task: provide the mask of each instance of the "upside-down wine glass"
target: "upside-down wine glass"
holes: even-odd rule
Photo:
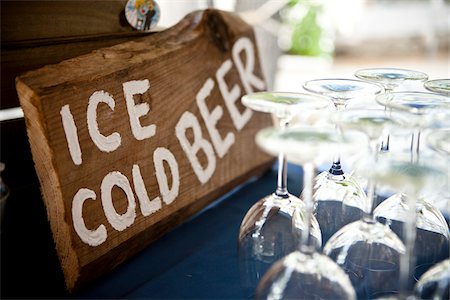
[[[422,117],[420,121],[425,120],[424,115],[432,115],[441,111],[450,109],[450,97],[433,93],[421,92],[393,92],[393,93],[378,95],[375,100],[382,105],[391,109],[405,111],[415,115],[418,115]],[[414,131],[411,144],[411,158],[414,162],[419,159],[420,141],[420,134],[421,128],[424,124],[419,123]]]
[[[330,237],[345,225],[358,220],[362,217],[367,200],[366,196],[363,189],[354,177],[349,173],[344,173],[341,166],[340,153],[335,153],[333,163],[330,169],[321,173],[316,177],[314,186],[315,214],[321,228],[323,245],[327,242]],[[378,85],[358,80],[346,79],[318,79],[305,82],[304,89],[310,92],[326,96],[330,98],[338,111],[343,110],[347,102],[353,99],[373,98],[374,96],[382,91],[382,87]],[[340,134],[336,130],[336,135]]]
[[[403,235],[405,247],[405,254],[400,257],[400,298],[406,298],[410,292],[413,286],[415,259],[414,251],[420,250],[415,246],[416,236],[416,222],[417,216],[416,209],[409,209],[416,207],[415,203],[423,189],[442,185],[448,178],[448,174],[435,158],[431,157],[424,158],[419,162],[412,162],[408,159],[400,155],[390,155],[379,156],[378,160],[365,160],[355,167],[355,172],[364,174],[379,184],[387,185],[402,192],[407,195],[403,218]]]
[[[405,246],[395,233],[386,226],[376,221],[373,212],[376,201],[376,188],[374,180],[368,180],[368,206],[365,211],[367,212],[360,220],[346,225],[330,238],[324,248],[324,253],[334,260],[348,274],[359,299],[369,299],[384,295],[395,294],[398,289],[398,282],[400,266],[400,258],[405,252]],[[334,121],[343,131],[350,130],[358,130],[366,134],[369,140],[369,153],[376,162],[382,133],[392,127],[406,127],[409,123],[410,115],[405,113],[384,111],[384,109],[351,109],[337,113],[334,117]]]
[[[342,135],[337,135],[335,130],[328,128],[298,127],[283,131],[272,129],[265,129],[259,132],[256,138],[257,144],[270,154],[286,153],[288,160],[303,166],[303,199],[306,210],[306,216],[298,215],[296,210],[294,220],[305,218],[305,229],[302,233],[301,245],[297,251],[291,253],[274,264],[267,272],[258,286],[256,293],[256,299],[355,299],[355,292],[348,277],[339,266],[326,256],[316,251],[308,232],[309,228],[308,224],[313,220],[313,185],[316,165],[329,159],[335,154],[333,150],[338,146],[343,153],[354,153],[359,150],[360,144],[366,142],[363,135],[353,132],[347,132]]]
[[[428,90],[435,93],[442,94],[448,96],[450,96],[450,79],[436,79],[432,80],[429,80],[424,83],[424,87]]]
[[[434,266],[421,276],[414,289],[415,295],[423,299],[450,299],[450,259],[447,258]],[[443,129],[437,129],[427,136],[427,141],[430,147],[439,153],[445,155],[447,160],[450,159],[450,130],[448,127]],[[450,200],[448,193],[450,187],[448,180],[445,188],[447,192],[443,201],[448,213]],[[450,167],[450,165],[446,166]]]
[[[446,115],[445,127],[434,129],[426,138],[428,146],[439,154],[444,156],[444,157],[448,162],[450,159],[450,127],[448,123],[450,123],[450,110]],[[450,182],[440,190],[436,191],[432,194],[427,195],[427,199],[430,199],[430,202],[440,210],[444,216],[448,224],[450,224]],[[450,164],[448,166],[450,169]]]
[[[450,109],[442,109],[431,114],[423,116],[421,123],[423,124],[422,128],[424,128],[422,136],[427,146],[422,152],[429,154],[434,151],[435,155],[439,155],[443,156],[443,160],[450,160]],[[425,199],[442,213],[448,225],[450,225],[450,181],[448,184],[440,189],[430,190],[427,191],[421,196]],[[450,165],[448,165],[449,171],[450,173]]]
[[[416,199],[415,208],[416,220],[415,224],[416,228],[416,238],[413,245],[414,249],[415,261],[414,269],[411,270],[416,277],[420,277],[426,270],[436,263],[448,257],[449,243],[449,239],[448,226],[442,213],[433,205],[428,202],[421,195]],[[402,241],[406,244],[407,240],[407,235],[405,232],[405,224],[407,221],[407,215],[410,209],[408,199],[408,195],[404,193],[398,193],[385,200],[375,209],[374,214],[377,220],[384,224],[397,234]],[[441,187],[435,187],[440,189]]]
[[[293,213],[297,209],[300,214],[304,214],[304,206],[302,201],[297,197],[289,193],[287,189],[287,167],[285,155],[281,152],[278,157],[278,172],[277,187],[274,193],[268,195],[257,202],[249,209],[241,224],[238,239],[238,253],[241,283],[246,297],[251,297],[255,291],[258,282],[272,263],[298,248],[299,238],[304,225],[301,221],[293,222]],[[301,111],[324,109],[332,103],[327,98],[315,95],[298,93],[264,92],[260,92],[247,95],[242,98],[242,103],[253,110],[266,113],[271,113],[276,119],[277,125],[282,131],[286,128],[292,117]],[[313,219],[310,232],[317,247],[321,247],[321,237],[318,222]]]
[[[414,245],[416,255],[415,260],[416,264],[414,272],[418,277],[432,265],[437,262],[448,257],[448,251],[450,238],[447,224],[443,215],[431,202],[430,196],[419,195],[415,201],[416,223],[417,238]],[[418,117],[411,144],[411,162],[419,162],[420,137],[421,130],[427,127],[428,119],[432,118],[449,109],[450,109],[450,98],[445,96],[431,93],[417,92],[394,92],[388,95],[381,95],[376,97],[376,101],[394,110],[402,110],[410,113]],[[408,213],[410,209],[407,195],[403,193],[397,193],[387,199],[377,207],[374,213],[378,221],[388,225],[402,240],[406,244],[406,235],[402,224],[406,222]]]
[[[367,68],[355,71],[355,77],[360,78],[358,79],[374,82],[380,84],[384,87],[385,93],[390,93],[402,87],[411,83],[420,83],[425,81],[428,79],[428,75],[422,72],[413,70],[398,68]],[[389,141],[390,137],[388,132],[383,137],[381,147],[382,151],[389,151]]]
[[[414,294],[421,299],[450,299],[450,259],[446,259],[429,269],[426,273],[421,276],[419,280],[416,284],[414,290]]]
[[[355,71],[355,77],[359,78],[359,79],[368,81],[375,82],[382,85],[387,93],[392,92],[396,89],[400,88],[402,85],[411,83],[416,82],[420,83],[425,81],[428,79],[428,75],[422,72],[413,70],[398,68],[366,68]]]

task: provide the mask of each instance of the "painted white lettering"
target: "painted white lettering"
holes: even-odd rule
[[[106,175],[103,180],[101,184],[101,197],[103,209],[105,213],[107,219],[113,228],[119,231],[122,231],[133,224],[136,216],[135,205],[136,205],[134,196],[129,182],[126,176],[117,171],[115,171]],[[123,215],[118,214],[113,205],[112,193],[112,189],[115,185],[125,192],[128,202],[127,210]]]
[[[150,108],[148,103],[135,104],[133,96],[137,94],[143,94],[149,89],[150,85],[149,80],[145,79],[146,80],[141,80],[131,81],[123,83],[123,90],[125,97],[128,113],[130,119],[130,123],[133,135],[138,140],[143,140],[151,137],[155,135],[156,129],[156,125],[154,124],[146,126],[142,126],[139,120],[139,118],[145,115],[149,112]]]
[[[144,216],[148,216],[153,213],[161,209],[162,205],[160,197],[156,197],[152,200],[150,200],[142,177],[140,169],[138,165],[133,165],[132,172],[134,185],[139,202],[140,206],[141,212]]]
[[[234,43],[232,50],[232,54],[233,60],[236,66],[238,71],[245,90],[247,94],[253,92],[252,86],[256,87],[259,90],[264,90],[265,86],[264,80],[257,77],[254,73],[255,60],[255,56],[254,47],[250,39],[246,37],[242,37]],[[245,51],[246,63],[245,68],[240,56],[241,51]]]
[[[82,213],[83,207],[84,202],[88,199],[96,200],[96,194],[91,190],[85,188],[81,188],[76,194],[73,199],[72,208],[72,217],[74,228],[76,232],[82,241],[87,244],[94,247],[99,245],[106,241],[107,237],[107,230],[103,224],[99,225],[97,229],[93,230],[89,230],[86,226],[83,217]]]
[[[114,112],[115,105],[115,101],[109,93],[102,91],[96,91],[90,96],[87,111],[87,119],[88,129],[90,136],[92,140],[99,149],[104,152],[111,152],[115,150],[120,146],[121,142],[121,137],[119,133],[115,132],[107,136],[102,135],[99,130],[98,126],[97,117],[97,108],[99,103],[106,103]]]
[[[81,165],[82,161],[82,155],[80,146],[77,132],[77,128],[72,114],[71,113],[69,105],[68,104],[61,107],[60,114],[62,118],[62,122],[70,155],[75,165]]]
[[[216,164],[216,159],[212,145],[207,140],[202,137],[201,128],[197,118],[191,112],[185,112],[178,122],[175,129],[177,137],[183,150],[186,154],[197,177],[202,184],[206,183],[210,178],[215,170]],[[205,170],[201,165],[198,159],[197,154],[201,148],[207,157],[207,165]],[[194,135],[194,140],[191,145],[186,136],[186,131],[188,128],[192,128]]]
[[[234,134],[229,131],[223,141],[219,132],[216,127],[216,125],[223,114],[223,110],[221,106],[218,105],[210,112],[205,102],[207,97],[209,96],[214,86],[214,82],[210,77],[208,79],[198,93],[196,97],[197,104],[198,106],[213,144],[218,155],[221,159],[226,153],[235,140]]]
[[[252,111],[248,108],[245,108],[244,112],[241,114],[236,104],[241,94],[241,90],[237,84],[234,85],[230,91],[225,80],[226,75],[232,67],[232,62],[228,58],[221,66],[216,73],[216,77],[221,94],[225,102],[225,104],[229,112],[234,125],[237,130],[240,131],[250,119],[252,115]]]
[[[174,156],[168,149],[162,147],[158,147],[153,154],[153,159],[158,183],[160,192],[164,202],[168,204],[172,203],[178,195],[180,183],[179,170],[177,162]],[[168,184],[167,175],[164,168],[164,160],[168,163],[171,175],[172,175],[172,186],[170,189]]]

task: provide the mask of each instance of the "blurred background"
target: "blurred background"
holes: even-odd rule
[[[208,7],[214,7],[237,12],[249,23],[255,26],[263,61],[264,70],[271,89],[283,91],[299,91],[304,81],[316,78],[335,77],[352,78],[355,71],[362,68],[375,67],[393,67],[413,69],[425,72],[433,79],[450,77],[450,58],[449,54],[450,40],[450,1],[446,0],[253,0],[211,0],[209,1],[159,1],[162,12],[160,26],[167,27],[175,23],[188,11]],[[164,14],[173,5],[177,5],[177,10],[168,14]]]
[[[334,77],[352,78],[357,69],[372,67],[395,67],[413,69],[427,73],[430,79],[449,78],[450,18],[450,0],[229,0],[157,0],[161,11],[160,21],[154,31],[165,29],[175,24],[191,11],[210,7],[236,12],[255,28],[261,54],[264,71],[271,90],[298,91],[304,81],[315,78]],[[1,1],[1,42],[2,82],[0,108],[9,108],[18,106],[13,79],[22,72],[90,52],[95,49],[127,41],[143,33],[133,29],[127,22],[124,15],[126,0],[71,1],[7,1]]]

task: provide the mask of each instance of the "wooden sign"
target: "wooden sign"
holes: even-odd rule
[[[252,112],[239,102],[244,94],[265,89],[258,53],[252,28],[233,14],[213,10],[191,13],[173,28],[141,39],[98,50],[93,53],[29,72],[16,79],[16,86],[25,116],[30,144],[56,245],[68,288],[72,290],[110,270],[218,197],[270,165],[273,159],[261,152],[254,143],[254,136],[258,129],[272,125],[270,116]]]

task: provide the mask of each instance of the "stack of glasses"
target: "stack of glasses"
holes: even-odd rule
[[[449,299],[450,271],[449,248],[450,238],[448,224],[444,216],[449,217],[450,121],[450,79],[429,80],[425,73],[410,70],[385,68],[359,70],[355,74],[358,79],[323,79],[307,81],[302,87],[309,93],[260,92],[243,96],[242,103],[253,110],[272,114],[277,121],[275,127],[262,130],[256,135],[256,142],[267,153],[278,156],[278,177],[276,190],[253,205],[242,221],[238,239],[238,251],[242,285],[247,296],[259,299],[371,299],[386,297],[402,299],[413,296],[425,299]],[[287,191],[287,160],[303,167],[303,191],[298,198]],[[396,138],[409,136],[407,151],[390,149]],[[422,83],[428,92],[399,91],[406,83]],[[331,163],[331,168],[316,175],[316,168]],[[302,124],[295,119],[308,120],[307,124]],[[300,115],[313,117],[299,119]]]

